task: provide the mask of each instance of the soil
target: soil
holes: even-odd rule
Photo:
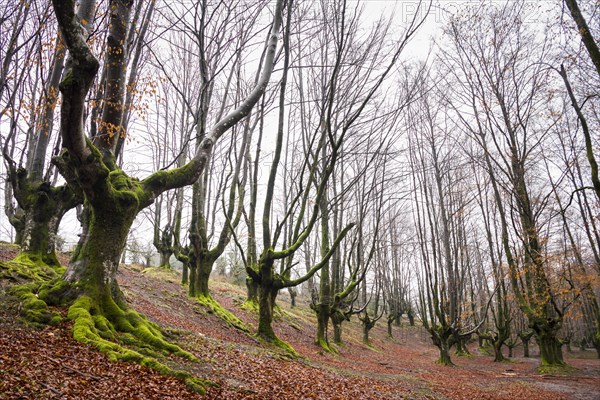
[[[204,396],[191,392],[182,381],[161,375],[145,367],[125,362],[113,362],[93,348],[73,340],[68,321],[55,327],[34,328],[23,323],[19,316],[19,302],[5,292],[10,282],[0,281],[0,399],[341,399],[579,399],[583,400],[600,399],[600,361],[590,349],[565,354],[567,361],[574,369],[566,374],[542,375],[537,372],[536,347],[531,345],[532,358],[523,358],[519,348],[515,349],[516,356],[507,362],[495,363],[490,356],[479,352],[475,343],[470,345],[471,357],[452,356],[456,367],[446,367],[436,364],[438,354],[424,328],[406,325],[394,326],[394,338],[389,338],[382,319],[371,332],[371,345],[363,344],[360,323],[356,318],[343,325],[344,344],[336,347],[338,355],[331,354],[314,345],[316,318],[306,302],[300,300],[297,307],[291,308],[286,292],[278,297],[279,315],[274,324],[276,334],[291,345],[301,356],[294,359],[274,346],[257,341],[253,336],[231,327],[187,295],[177,272],[143,268],[136,265],[121,265],[118,278],[119,284],[131,306],[162,326],[168,338],[198,357],[199,362],[189,362],[176,358],[169,358],[161,361],[215,383]],[[213,297],[247,324],[254,331],[257,319],[253,311],[240,308],[246,289],[233,284],[224,278],[217,277],[210,282]],[[0,244],[0,262],[13,258],[18,248]],[[68,255],[63,255],[60,262],[66,262]]]

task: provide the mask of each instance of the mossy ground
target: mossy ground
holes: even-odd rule
[[[189,387],[202,394],[207,382],[197,378],[186,372],[175,370],[160,362],[159,359],[169,354],[174,354],[189,360],[193,361],[197,358],[177,346],[165,340],[158,326],[133,310],[123,310],[109,299],[101,307],[88,296],[80,296],[69,309],[68,318],[74,322],[73,331],[74,338],[80,342],[92,345],[107,355],[112,360],[119,360],[133,362],[149,367],[165,375],[177,377],[184,380]]]
[[[537,372],[542,375],[569,375],[577,371],[576,368],[566,363],[560,365],[541,365],[537,368]]]
[[[7,290],[20,301],[21,314],[25,321],[38,327],[45,324],[56,325],[64,320],[60,313],[53,310],[54,306],[68,306],[67,318],[73,322],[73,336],[77,341],[94,346],[114,361],[120,360],[138,363],[151,368],[162,374],[176,377],[185,381],[190,388],[199,393],[204,393],[204,387],[211,383],[192,376],[189,372],[174,370],[158,360],[172,354],[190,360],[196,360],[196,357],[164,339],[159,327],[132,309],[120,307],[109,297],[102,300],[94,299],[66,282],[59,277],[66,271],[64,267],[50,267],[27,255],[20,254],[14,260],[0,263],[0,277],[16,283]],[[67,291],[83,293],[72,299],[64,296]]]
[[[6,279],[14,284],[9,288],[9,293],[19,299],[20,303],[20,310],[25,322],[28,322],[35,326],[44,325],[44,324],[55,325],[63,321],[60,313],[50,309],[47,302],[43,300],[45,295],[49,294],[49,287],[59,281],[61,276],[65,270],[63,266],[53,267],[49,266],[37,260],[37,257],[24,253],[19,253],[13,260],[0,263],[0,279]]]

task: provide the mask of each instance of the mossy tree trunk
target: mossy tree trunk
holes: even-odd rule
[[[506,339],[501,334],[495,333],[485,333],[487,334],[480,333],[479,337],[486,340],[487,342],[491,342],[494,352],[494,362],[500,362],[506,360],[502,353],[502,347]]]
[[[276,284],[275,274],[273,270],[273,259],[269,260],[265,260],[260,267],[261,275],[260,282],[260,286],[258,298],[259,310],[259,323],[257,332],[258,336],[268,341],[276,341],[276,336],[272,327],[275,300],[279,289],[275,286]]]
[[[450,351],[452,343],[453,330],[449,327],[434,325],[432,325],[429,330],[432,338],[433,344],[438,348],[440,355],[438,363],[445,366],[454,366],[450,356]]]
[[[540,322],[534,320],[531,326],[534,332],[534,336],[538,345],[540,353],[540,361],[542,366],[559,366],[565,364],[562,351],[562,342],[558,337],[558,332],[561,326],[561,321],[557,319],[551,319]]]
[[[250,302],[257,303],[258,301],[259,288],[259,284],[249,277],[246,278],[246,279],[247,301]]]
[[[141,199],[133,193],[128,193],[128,190],[122,191],[112,185],[117,182],[113,179],[109,179],[101,184],[104,188],[103,193],[97,192],[95,198],[86,202],[90,212],[89,230],[78,259],[71,262],[64,276],[65,281],[76,284],[82,293],[98,300],[106,301],[106,296],[109,295],[120,304],[121,296],[116,280],[116,275],[122,250],[125,246],[129,230],[139,209]],[[114,173],[110,176],[121,178],[124,177],[124,173]]]
[[[393,339],[393,332],[392,327],[394,323],[396,320],[395,316],[392,314],[393,315],[388,315],[387,320],[387,336],[392,339]]]
[[[167,269],[171,269],[170,260],[170,259],[173,254],[171,251],[162,251],[160,252],[159,253],[159,268]]]
[[[190,260],[189,253],[188,249],[183,249],[176,246],[175,255],[176,259],[182,263],[182,280],[181,285],[187,285],[189,282]]]
[[[456,345],[456,349],[455,354],[459,356],[470,356],[470,353],[467,346],[467,341],[468,343],[469,338],[468,336],[460,335],[460,332],[456,331],[455,333],[454,331],[454,336],[453,340]]]
[[[65,213],[81,202],[81,198],[75,195],[69,186],[65,185],[54,188],[49,182],[38,180],[32,180],[23,168],[16,171],[9,171],[10,179],[12,183],[14,195],[18,202],[21,213],[19,220],[21,228],[18,232],[21,248],[20,257],[25,257],[37,262],[42,262],[50,266],[58,266],[59,264],[56,254],[56,240],[60,223]]]
[[[49,178],[54,170],[50,167],[46,172],[47,151],[53,131],[54,115],[59,93],[58,88],[63,70],[66,51],[62,42],[62,36],[58,33],[55,43],[55,48],[51,66],[48,71],[39,104],[42,113],[32,121],[35,128],[25,150],[27,155],[25,168],[17,168],[6,146],[2,149],[8,170],[8,182],[19,207],[13,209],[11,199],[7,201],[5,211],[16,232],[16,243],[21,245],[21,255],[37,262],[42,262],[51,266],[59,264],[55,252],[55,242],[59,224],[66,212],[78,203],[69,187],[65,186],[54,187]]]
[[[193,269],[195,272],[194,276],[195,284],[190,285],[190,290],[189,292],[190,296],[194,297],[198,296],[211,297],[209,287],[209,280],[216,257],[210,252],[202,252],[194,258],[196,262]]]
[[[291,308],[297,307],[296,306],[296,301],[298,293],[296,289],[294,288],[288,288],[288,292],[290,296]]]
[[[329,351],[328,330],[328,326],[330,318],[329,312],[330,310],[330,305],[323,303],[321,303],[316,306],[317,322],[317,330],[316,337],[315,341],[317,345]]]
[[[374,320],[370,318],[368,314],[365,313],[365,316],[361,318],[362,328],[362,334],[363,332],[362,339],[363,343],[368,345],[370,344],[369,333],[371,329],[375,326],[375,324]]]
[[[320,272],[319,301],[315,308],[317,315],[317,321],[316,344],[328,351],[330,351],[328,339],[328,324],[329,324],[332,302],[332,280],[330,276],[330,263],[326,262]],[[325,191],[321,197],[319,204],[319,208],[322,216],[321,221],[321,249],[320,253],[321,257],[325,257],[330,250],[329,205],[327,192]],[[324,147],[322,150],[322,168],[325,169],[326,156]]]
[[[333,340],[335,344],[342,344],[342,323],[346,318],[342,312],[338,311],[336,311],[331,315],[331,319],[333,327]]]
[[[409,320],[409,325],[414,327],[415,325],[415,317],[414,313],[411,308],[407,313],[407,316]]]
[[[531,335],[527,335],[525,336],[521,336],[521,338],[523,346],[523,355],[525,358],[529,358],[530,356],[530,351],[529,346]]]
[[[118,139],[123,132],[122,121],[126,63],[124,59],[127,43],[126,37],[133,1],[112,0],[106,51],[107,87],[105,106],[100,126],[102,135],[97,135],[93,144],[86,136],[83,123],[86,99],[99,67],[99,63],[86,43],[87,37],[74,13],[74,3],[53,0],[53,8],[69,54],[65,75],[60,85],[62,95],[61,120],[61,132],[63,147],[61,155],[53,160],[69,184],[81,189],[89,214],[89,229],[75,260],[70,264],[63,278],[67,285],[60,284],[60,301],[65,303],[76,297],[69,310],[69,317],[74,320],[74,335],[76,339],[92,344],[116,356],[131,359],[144,360],[139,354],[132,352],[109,340],[114,339],[117,332],[125,333],[121,338],[127,342],[152,347],[169,352],[184,353],[178,347],[164,341],[158,328],[128,308],[118,287],[116,278],[121,252],[125,245],[129,229],[136,215],[165,191],[189,185],[197,181],[207,163],[215,143],[222,135],[248,114],[264,93],[273,68],[282,13],[282,1],[277,2],[273,26],[266,45],[262,74],[255,88],[239,105],[236,109],[218,121],[197,147],[194,157],[186,165],[170,170],[160,170],[142,181],[129,177],[116,166],[115,151]],[[95,2],[83,2],[89,5],[93,16]]]

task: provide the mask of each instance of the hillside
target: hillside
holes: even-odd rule
[[[326,354],[313,344],[316,320],[307,303],[292,309],[284,294],[279,297],[280,314],[275,323],[275,330],[279,337],[291,344],[302,357],[293,359],[277,349],[259,342],[251,336],[231,327],[186,295],[177,273],[124,265],[120,267],[119,283],[130,305],[162,326],[169,339],[198,357],[198,363],[169,358],[162,362],[218,384],[208,388],[206,397],[191,392],[182,381],[161,375],[145,367],[123,362],[111,362],[101,353],[72,339],[68,322],[55,327],[32,328],[19,322],[20,303],[6,293],[8,280],[0,283],[0,399],[203,399],[523,399],[600,399],[600,360],[594,359],[592,351],[566,353],[568,362],[577,369],[565,376],[543,376],[536,372],[537,358],[520,358],[520,347],[511,362],[494,363],[491,357],[480,354],[473,343],[472,357],[453,357],[456,367],[443,367],[436,364],[437,352],[423,328],[406,326],[394,327],[395,340],[387,338],[383,320],[372,330],[372,346],[362,345],[360,326],[356,318],[344,325],[344,345],[338,348],[339,355]],[[244,289],[219,279],[211,281],[214,298],[252,328],[257,318],[252,312],[239,307],[244,298]],[[15,249],[2,246],[0,261],[10,259]]]

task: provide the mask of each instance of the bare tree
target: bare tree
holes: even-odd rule
[[[141,342],[151,343],[170,351],[181,352],[176,346],[166,343],[157,330],[127,306],[115,280],[121,253],[134,217],[143,209],[151,205],[158,195],[168,190],[192,184],[198,179],[206,165],[215,144],[230,128],[246,117],[264,93],[273,68],[282,17],[283,1],[277,1],[273,21],[265,47],[266,54],[261,77],[255,88],[235,109],[220,120],[201,139],[195,155],[181,168],[159,171],[141,180],[133,178],[117,167],[115,153],[118,142],[117,130],[122,121],[124,88],[123,71],[126,67],[120,55],[127,43],[124,39],[130,24],[131,2],[113,0],[111,6],[107,59],[117,63],[107,76],[107,91],[121,107],[106,107],[100,126],[102,130],[93,143],[86,138],[83,122],[85,98],[97,73],[99,64],[86,42],[86,37],[72,8],[73,4],[54,0],[53,6],[69,55],[63,80],[59,86],[62,94],[61,125],[60,129],[63,146],[62,154],[54,160],[69,183],[81,189],[89,210],[89,232],[85,238],[77,259],[70,264],[59,286],[62,300],[76,297],[69,313],[75,321],[75,338],[102,348],[107,346],[106,341],[97,333],[108,329],[107,322],[137,338]],[[109,346],[117,357],[132,353],[114,344]],[[99,326],[94,322],[102,320]]]

